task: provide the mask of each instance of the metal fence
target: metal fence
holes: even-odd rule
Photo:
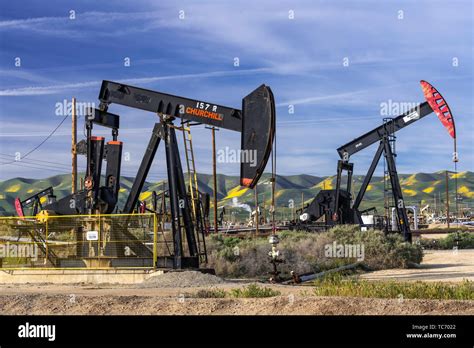
[[[159,222],[156,214],[109,214],[107,215],[85,215],[26,217],[0,217],[0,269],[44,268],[93,268],[98,269],[114,267],[121,268],[155,268],[158,255],[167,256],[170,252],[170,233],[164,230],[164,224]]]

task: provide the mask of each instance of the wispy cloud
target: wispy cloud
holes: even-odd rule
[[[52,9],[48,3],[41,7],[28,5],[31,0],[20,6],[12,1],[0,4],[3,13],[22,13],[23,19],[3,17],[0,23],[0,129],[0,147],[10,153],[31,148],[59,122],[53,111],[55,103],[72,95],[83,101],[95,99],[102,78],[164,91],[169,93],[238,104],[245,93],[261,83],[271,86],[277,102],[278,171],[283,174],[304,172],[317,175],[334,173],[337,156],[335,148],[381,123],[380,103],[389,99],[411,102],[424,101],[418,82],[422,78],[433,83],[449,101],[459,127],[459,145],[463,167],[474,157],[466,154],[472,146],[473,115],[472,86],[473,71],[472,2],[468,0],[445,3],[429,0],[382,3],[376,0],[330,2],[326,1],[256,1],[220,2],[216,0],[190,1],[163,1],[143,0],[117,2],[110,13],[106,4],[87,2],[75,3],[57,2]],[[445,131],[432,119],[433,128],[420,124],[400,133],[397,163],[402,170],[417,171],[450,165],[449,143],[446,156],[426,163],[425,159],[447,144]],[[135,111],[117,107],[121,120],[120,136],[134,160],[125,164],[131,171],[141,158],[151,129],[156,120],[152,117],[142,117]],[[61,129],[35,155],[46,160],[53,154],[67,163],[70,144],[69,131]],[[196,153],[200,166],[199,171],[210,171],[209,133],[202,132],[196,138]],[[218,146],[240,146],[240,135],[222,130],[218,136]],[[369,149],[357,157],[357,172],[367,166],[373,153]],[[238,166],[222,165],[218,171],[230,174],[238,173]],[[19,167],[0,173],[1,178],[23,172]],[[22,67],[16,70],[12,64],[13,57],[22,57]],[[132,67],[123,68],[123,57],[132,57]],[[76,20],[68,19],[69,7],[76,7]],[[97,127],[94,132],[110,137],[110,132]],[[452,67],[453,56],[459,58],[459,67]],[[289,114],[288,104],[295,105],[295,114]],[[240,58],[240,67],[233,67],[234,58]],[[396,18],[400,9],[404,11],[404,20]],[[347,57],[350,65],[343,68],[342,60]],[[289,9],[294,11],[295,19],[289,19]],[[161,162],[155,169],[159,172],[164,169]],[[184,11],[184,18],[179,19],[180,11]]]
[[[258,68],[254,69],[239,69],[224,71],[218,71],[190,74],[183,74],[163,76],[157,76],[141,78],[117,79],[117,81],[129,84],[147,84],[159,81],[182,79],[211,78],[238,75],[265,73],[272,71],[268,68]],[[85,88],[95,87],[100,85],[102,81],[88,81],[79,83],[52,85],[48,86],[34,87],[34,86],[11,89],[0,90],[0,96],[26,96],[45,95],[62,93],[66,90],[77,90]]]
[[[75,38],[88,37],[90,32],[94,32],[95,36],[110,36],[125,32],[118,26],[103,26],[112,23],[125,22],[130,23],[134,21],[135,25],[127,27],[128,32],[148,31],[147,23],[151,21],[158,24],[164,17],[164,13],[149,11],[151,12],[105,12],[97,11],[81,12],[77,11],[72,18],[71,15],[54,17],[39,17],[0,21],[0,31],[23,31],[38,34],[59,37],[67,37],[71,39]],[[103,30],[96,30],[98,28]]]

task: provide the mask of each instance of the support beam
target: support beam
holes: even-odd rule
[[[168,181],[168,190],[170,201],[171,221],[173,238],[174,254],[173,267],[176,269],[182,269],[182,262],[183,252],[181,230],[181,225],[179,213],[179,201],[176,176],[175,171],[176,171],[175,158],[170,139],[171,137],[169,132],[170,130],[169,126],[164,126],[164,134],[166,154]]]
[[[405,207],[402,190],[400,184],[398,174],[396,168],[395,162],[390,143],[387,138],[384,138],[383,145],[384,143],[384,151],[390,178],[394,200],[395,200],[395,206],[397,213],[397,223],[399,232],[403,234],[405,242],[411,242],[412,238],[408,218]]]
[[[374,157],[360,189],[356,198],[353,205],[353,208],[358,211],[361,202],[364,196],[368,186],[372,178],[378,163],[384,150],[384,145],[381,141]]]
[[[144,156],[141,163],[127,200],[123,209],[123,213],[128,214],[132,213],[138,200],[140,194],[149,171],[161,139],[163,136],[163,127],[161,123],[155,123],[155,125],[148,145]]]

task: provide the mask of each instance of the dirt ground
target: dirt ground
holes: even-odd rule
[[[426,314],[435,315],[447,314],[474,315],[474,303],[469,301],[407,300],[302,296],[297,294],[259,299],[235,299],[231,298],[217,299],[196,299],[173,295],[168,297],[161,291],[157,290],[147,293],[133,291],[134,295],[123,295],[122,290],[119,295],[113,295],[106,290],[104,295],[100,295],[95,291],[89,290],[86,295],[82,295],[83,289],[71,289],[70,294],[28,294],[4,295],[0,296],[0,310],[2,314],[16,314],[33,315],[54,314],[59,315],[64,314],[85,315],[89,314],[104,315],[207,315],[348,315]]]
[[[131,315],[135,314],[152,315],[226,315],[230,314],[249,315],[386,315],[420,314],[433,315],[449,314],[474,315],[474,301],[428,300],[358,298],[344,297],[319,297],[312,295],[312,286],[289,286],[270,284],[263,285],[282,292],[280,296],[256,299],[220,298],[193,298],[189,296],[201,289],[215,288],[226,290],[246,286],[249,282],[242,281],[226,281],[206,275],[197,276],[191,272],[183,272],[178,283],[176,274],[165,275],[142,284],[125,286],[116,284],[104,285],[56,285],[50,284],[0,285],[0,313],[18,315],[70,314],[77,315],[95,314],[102,315]],[[388,270],[368,273],[361,277],[368,279],[387,279],[441,281],[456,282],[466,278],[474,281],[474,250],[461,250],[456,253],[452,251],[427,251],[420,269]]]
[[[474,250],[469,249],[467,250],[447,250],[425,251],[423,261],[419,268],[405,269],[384,270],[368,273],[361,276],[362,279],[379,280],[391,280],[414,281],[418,280],[429,281],[460,282],[464,279],[474,281]]]

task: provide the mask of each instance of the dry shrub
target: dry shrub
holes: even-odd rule
[[[281,257],[285,262],[277,266],[283,278],[290,278],[290,271],[300,274],[318,272],[356,262],[356,258],[328,258],[325,254],[325,246],[331,244],[335,241],[339,244],[359,244],[364,245],[365,256],[362,263],[373,269],[401,268],[407,267],[412,263],[420,263],[422,259],[422,251],[420,245],[412,245],[404,242],[400,235],[393,234],[386,236],[381,231],[371,231],[361,232],[357,226],[338,226],[328,232],[318,233],[283,231],[278,233],[280,240],[278,247]],[[214,268],[219,276],[230,278],[268,278],[272,267],[268,253],[272,249],[266,238],[253,238],[243,239],[213,235],[208,238],[209,263],[208,267]]]

